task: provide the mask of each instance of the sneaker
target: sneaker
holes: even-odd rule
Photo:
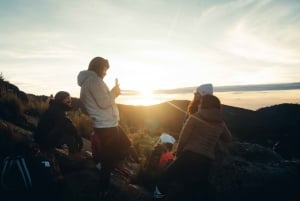
[[[100,162],[99,161],[96,165],[96,168],[99,170],[103,169],[102,168],[102,166]]]
[[[156,186],[153,194],[153,198],[156,199],[161,199],[165,197],[165,194],[162,194],[159,190],[157,186]]]

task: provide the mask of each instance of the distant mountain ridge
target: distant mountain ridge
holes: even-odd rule
[[[295,82],[293,83],[282,83],[266,84],[262,84],[244,85],[240,85],[220,86],[214,86],[214,91],[217,92],[222,92],[241,91],[261,91],[280,90],[287,90],[300,89],[300,82]],[[155,90],[154,91],[155,94],[165,94],[184,93],[190,93],[198,86],[195,86],[191,87],[187,87],[183,88]],[[131,92],[133,94],[134,94],[132,90]]]
[[[222,105],[222,113],[225,120],[234,137],[234,141],[226,145],[217,146],[217,157],[213,163],[209,180],[215,190],[219,201],[237,201],[242,200],[246,201],[259,200],[284,200],[299,201],[298,187],[300,179],[300,165],[296,160],[300,158],[300,104],[281,104],[267,107],[254,111],[227,105]],[[119,105],[121,120],[121,125],[131,129],[143,129],[151,132],[133,132],[132,134],[141,136],[145,134],[152,135],[158,132],[168,132],[178,139],[179,133],[186,115],[185,111],[190,101],[184,100],[174,100],[151,106],[145,106]],[[92,160],[80,160],[79,163],[74,163],[64,170],[64,185],[59,186],[65,200],[74,200],[82,201],[89,200],[94,201],[98,200],[99,182],[99,172]],[[108,200],[115,201],[151,201],[153,189],[148,189],[141,183],[132,183],[132,178],[136,179],[140,169],[139,164],[126,162],[126,175],[118,170],[112,173],[112,188],[110,188]],[[33,133],[22,129],[23,127],[15,126],[11,123],[1,119],[1,109],[0,111],[0,127],[1,131],[0,150],[0,158],[5,158],[16,144],[9,143],[12,136],[19,136],[15,138],[19,144],[21,138],[26,143],[32,142],[26,138]],[[182,200],[203,200],[203,194],[199,193],[201,186],[193,185],[193,189],[189,189]],[[36,96],[32,94],[26,94],[29,101],[48,103],[49,97],[45,96]],[[78,98],[73,98],[74,111],[83,107]],[[259,144],[272,147],[280,141],[279,147],[276,152]],[[0,200],[12,200],[11,196],[7,199],[0,191]],[[85,140],[86,147],[91,147],[90,142]],[[19,92],[19,90],[8,90],[9,93]],[[13,128],[13,132],[8,132],[8,126]],[[146,141],[138,141],[139,145]],[[7,92],[0,95],[7,96]],[[19,195],[17,189],[14,194]],[[175,201],[180,199],[169,199]]]
[[[256,111],[249,110],[232,106],[223,105],[222,110],[225,122],[226,122],[234,137],[242,141],[261,144],[262,145],[271,147],[275,145],[276,142],[285,141],[285,144],[293,144],[293,147],[298,146],[297,153],[300,157],[300,135],[300,104],[281,104],[263,108]],[[184,120],[186,115],[185,112],[189,103],[187,100],[175,100],[151,106],[136,106],[119,104],[121,124],[131,128],[151,130],[157,130],[171,132],[177,139]],[[45,101],[49,98],[46,96],[36,96],[32,94],[27,94],[8,82],[1,79],[1,96],[5,96],[9,92],[15,93],[18,97],[22,98],[27,102],[29,96],[31,101],[33,99]],[[82,108],[82,104],[78,98],[73,98],[73,102],[74,110]],[[300,83],[293,83],[295,84],[279,85],[283,88],[300,87]],[[275,85],[266,85],[265,87],[273,88],[271,87]],[[261,87],[261,85],[257,85],[257,87]],[[25,93],[28,97],[24,96]],[[216,92],[218,89],[216,86]]]

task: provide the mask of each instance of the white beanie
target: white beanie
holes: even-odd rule
[[[175,139],[175,138],[170,135],[166,133],[162,133],[158,141],[158,144],[169,143],[174,144],[176,140]]]
[[[198,87],[194,90],[194,93],[198,93],[202,96],[209,94],[212,95],[213,93],[213,85],[209,83],[207,84],[203,84]]]

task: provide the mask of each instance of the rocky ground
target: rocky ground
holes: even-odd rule
[[[278,200],[293,201],[300,200],[299,192],[300,180],[300,164],[296,161],[286,161],[282,157],[271,150],[260,145],[235,141],[228,145],[220,145],[218,149],[218,156],[213,166],[210,176],[210,182],[216,191],[215,198],[218,201],[242,201],[250,201],[258,200],[265,201],[270,200],[274,201]],[[71,160],[72,166],[64,169],[63,201],[99,201],[99,191],[98,186],[100,179],[99,172],[91,158],[90,154],[89,141],[85,140],[84,148],[81,157]],[[117,169],[112,174],[111,186],[105,200],[110,201],[148,201],[152,200],[152,190],[140,184],[137,177],[143,165],[129,158],[124,162],[122,171]],[[30,142],[32,133],[9,123],[10,122],[0,121],[0,128],[9,127],[12,129],[11,134],[15,142]],[[191,192],[181,192],[184,196],[173,196],[172,200],[201,200],[201,195],[198,187],[194,186]],[[9,147],[6,141],[5,132],[1,132],[0,135],[1,140],[0,145],[2,160]],[[174,188],[174,194],[176,195],[176,188]]]

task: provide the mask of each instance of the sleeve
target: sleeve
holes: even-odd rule
[[[110,91],[104,82],[98,78],[96,78],[91,80],[89,88],[90,90],[91,95],[95,101],[98,107],[104,109],[111,107],[114,103],[115,105],[115,98],[114,94]]]

